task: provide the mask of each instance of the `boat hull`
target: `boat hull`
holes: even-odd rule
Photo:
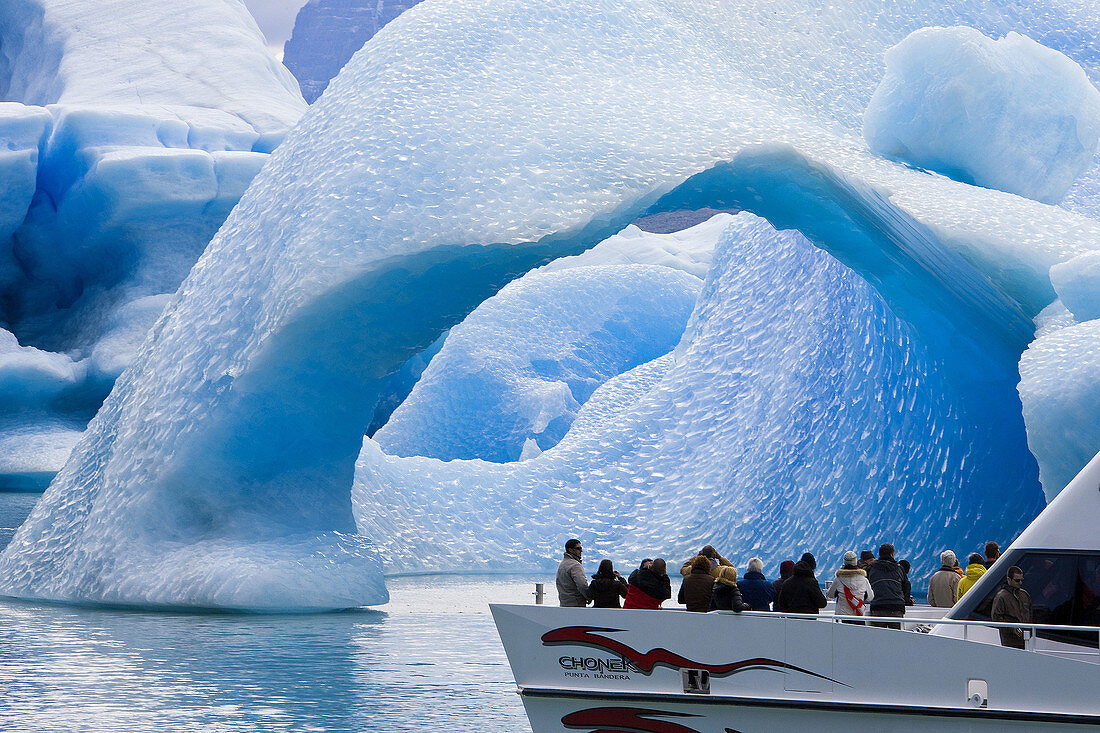
[[[892,731],[1100,731],[1100,665],[974,642],[899,631],[771,615],[558,608],[541,606],[492,606],[493,614],[534,733],[583,730],[593,733],[756,733],[771,731],[852,731],[856,725]]]

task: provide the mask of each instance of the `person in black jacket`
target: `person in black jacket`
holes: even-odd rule
[[[620,598],[625,598],[627,593],[627,583],[613,567],[611,559],[603,559],[600,564],[597,573],[592,576],[593,580],[589,583],[589,589],[593,597],[593,608],[621,608]]]
[[[746,610],[752,610],[750,605],[744,602],[737,581],[736,568],[727,566],[722,566],[716,569],[717,574],[712,593],[711,610],[729,610],[739,613]]]
[[[778,612],[787,611],[781,604],[779,598],[779,594],[783,585],[791,577],[795,563],[791,560],[783,560],[780,565],[780,577],[773,581],[773,585],[775,592],[774,610]]]
[[[623,609],[659,609],[664,600],[671,598],[671,591],[670,580],[667,574],[665,559],[657,558],[651,561],[646,560],[639,569],[634,571],[628,580],[628,588],[626,598],[623,603]]]
[[[777,600],[777,606],[790,613],[805,613],[816,614],[827,605],[827,601],[814,572],[816,568],[816,560],[812,554],[808,552],[802,556],[799,562],[794,565],[791,578],[786,581],[781,588]]]
[[[709,558],[703,555],[699,555],[692,561],[689,574],[683,580],[677,598],[677,602],[686,606],[688,611],[707,613],[711,608],[712,595],[715,578],[711,573],[711,563]]]
[[[908,594],[906,577],[902,568],[894,559],[895,550],[892,544],[887,543],[880,546],[878,559],[871,563],[867,570],[867,575],[874,594],[870,607],[871,616],[903,617]],[[871,622],[872,626],[901,629],[900,622],[880,622]]]

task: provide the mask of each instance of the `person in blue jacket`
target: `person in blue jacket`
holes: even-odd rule
[[[749,605],[753,611],[772,611],[771,604],[776,599],[777,592],[772,582],[767,580],[763,574],[763,561],[758,557],[753,557],[748,562],[746,571],[739,584],[743,601]]]

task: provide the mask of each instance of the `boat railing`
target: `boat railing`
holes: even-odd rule
[[[1100,626],[1088,626],[987,621],[974,619],[954,619],[927,617],[858,616],[838,615],[830,613],[812,614],[780,612],[746,611],[742,615],[762,616],[780,618],[816,620],[838,623],[864,622],[901,624],[903,630],[927,633],[937,626],[955,626],[962,627],[964,641],[969,639],[969,631],[973,626],[985,629],[1023,629],[1025,633],[1025,649],[1039,653],[1072,656],[1100,657]],[[1076,643],[1080,650],[1063,648],[1055,649],[1036,649],[1034,643],[1039,631],[1078,635],[1091,633],[1096,635],[1095,647]],[[717,613],[734,615],[729,611],[718,611]]]

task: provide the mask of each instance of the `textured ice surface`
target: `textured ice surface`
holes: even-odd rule
[[[972,28],[927,28],[915,32],[886,53],[886,74],[871,100],[864,117],[864,135],[873,151],[965,181],[1052,203],[1060,201],[1078,176],[1092,164],[1100,137],[1100,94],[1078,64],[1064,55],[1015,32],[995,41]]]
[[[1052,283],[1061,301],[1073,314],[1081,322],[1100,319],[1100,251],[1093,251],[1078,256],[1070,260],[1053,266],[1050,273]]]
[[[82,429],[160,311],[148,305],[159,295],[161,304],[176,288],[274,147],[305,108],[292,77],[266,50],[261,35],[241,3],[222,0],[188,0],[182,3],[142,3],[131,0],[7,0],[0,4],[0,131],[0,327],[15,334],[22,345],[47,350],[80,362],[87,379],[78,398],[39,404],[17,416],[6,403],[0,403],[0,433],[7,448],[19,454],[19,435],[38,436],[26,445],[27,465],[40,466],[40,440],[57,421]],[[46,451],[59,459],[49,470],[60,469],[66,450]]]
[[[302,6],[296,17],[291,38],[284,45],[283,62],[298,80],[305,100],[311,104],[324,91],[330,81],[356,52],[381,28],[421,0],[311,0]]]
[[[402,456],[421,455],[445,460],[478,458],[498,462],[513,461],[554,446],[567,431],[580,407],[606,379],[667,353],[680,340],[702,281],[679,270],[649,265],[602,265],[528,274],[486,301],[451,332],[409,396],[374,437],[386,452]]]
[[[710,540],[720,544],[739,565],[755,554],[775,563],[805,548],[829,558],[890,539],[919,567],[930,566],[937,548],[973,546],[976,537],[1012,537],[1021,516],[1033,516],[1043,504],[1025,444],[1013,382],[1005,379],[983,399],[958,375],[945,372],[862,279],[793,232],[776,233],[766,222],[745,213],[726,232],[683,341],[671,355],[624,374],[598,390],[560,444],[527,461],[506,465],[387,456],[368,438],[359,462],[354,496],[363,533],[380,541],[388,570],[401,572],[472,567],[502,569],[551,562],[562,531],[580,536],[594,555],[629,561],[655,555],[683,557]]]
[[[957,409],[957,423],[914,401],[881,401],[907,372],[823,371],[801,376],[811,393],[827,390],[827,373],[852,379],[866,409],[836,409],[844,431],[822,432],[812,410],[770,433],[769,404],[747,390],[762,425],[740,462],[670,464],[663,476],[634,474],[599,506],[600,542],[631,533],[635,516],[666,516],[656,527],[680,527],[676,537],[635,537],[636,546],[674,546],[727,534],[751,506],[783,501],[789,487],[810,486],[806,500],[768,518],[775,543],[874,544],[883,532],[918,549],[1015,533],[1040,506],[1036,472],[1013,413],[1018,360],[1035,332],[1032,317],[1054,300],[1050,266],[1100,247],[1100,224],[1060,208],[914,170],[871,154],[862,138],[860,116],[881,76],[884,51],[921,26],[969,23],[991,36],[1018,29],[1096,72],[1096,18],[1073,3],[897,2],[715,3],[704,0],[459,0],[422,3],[383,28],[353,59],[270,158],[172,300],[35,512],[0,557],[1,591],[14,595],[140,603],[279,603],[288,587],[317,607],[341,601],[379,602],[378,560],[355,541],[350,491],[356,460],[378,396],[394,373],[511,280],[545,261],[589,248],[646,212],[743,207],[804,235],[866,280],[904,327],[915,360],[935,364],[928,392]],[[478,534],[452,544],[476,482],[448,484],[410,517],[379,510],[376,538],[392,553],[418,552],[424,563],[464,557]],[[886,424],[931,438],[922,449],[946,457],[972,438],[974,466],[994,466],[973,482],[934,461],[908,485],[908,457],[873,449]],[[540,517],[538,501],[508,505],[511,532],[538,521],[556,545],[594,506],[557,501]],[[649,452],[683,456],[735,414],[718,401],[703,405],[685,423],[683,444],[640,442]],[[893,329],[845,318],[838,329],[856,354],[874,353]],[[679,504],[664,500],[660,480],[696,473],[732,482],[699,484]],[[588,444],[597,471],[612,471],[606,446],[631,444],[601,435]],[[248,575],[262,545],[286,561],[260,580]],[[335,589],[311,571],[320,555],[333,565],[329,577],[355,577],[361,585]],[[824,490],[801,467],[836,467],[837,483]],[[766,480],[731,481],[739,464],[767,467]],[[1089,212],[1096,188],[1071,192],[1072,207]],[[560,482],[531,494],[585,498]],[[770,306],[754,310],[744,327],[773,321]],[[358,509],[364,527],[373,515],[369,493]],[[995,428],[988,443],[962,426]],[[520,465],[534,470],[563,444]],[[802,386],[782,374],[774,381],[798,395]],[[415,551],[386,538],[386,533],[416,542]]]

